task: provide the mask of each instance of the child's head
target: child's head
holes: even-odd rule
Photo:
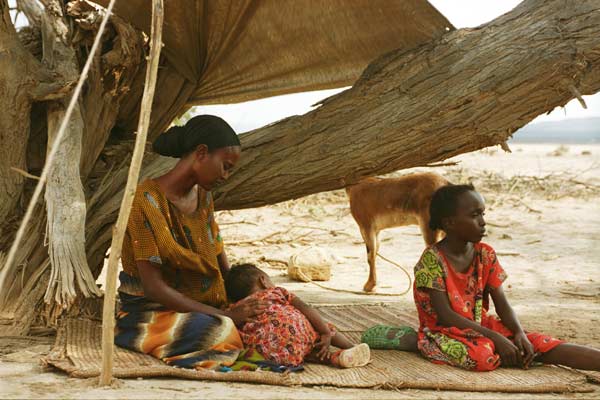
[[[482,197],[471,184],[463,185],[454,185],[450,184],[439,188],[433,195],[430,206],[430,218],[429,227],[434,230],[440,229],[446,232],[446,236],[453,236],[468,242],[479,242],[485,233],[485,221],[483,217],[485,209],[484,201]]]
[[[228,297],[231,301],[236,302],[258,291],[273,287],[274,286],[268,275],[253,264],[248,263],[233,265],[225,278],[225,286]]]

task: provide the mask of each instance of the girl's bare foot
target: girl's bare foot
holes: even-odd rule
[[[360,367],[364,366],[368,364],[370,360],[370,350],[368,344],[362,343],[347,349],[339,351],[331,355],[331,360],[333,364],[341,368],[347,368]]]

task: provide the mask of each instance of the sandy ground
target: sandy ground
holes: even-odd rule
[[[497,250],[501,262],[510,276],[504,288],[527,329],[542,331],[578,343],[600,347],[600,270],[600,144],[563,147],[556,145],[513,145],[511,155],[493,148],[461,156],[449,161],[458,161],[457,165],[434,169],[454,182],[473,181],[483,193],[487,202],[488,236],[485,240]],[[291,255],[311,245],[318,245],[330,252],[334,261],[331,280],[325,284],[334,288],[360,291],[367,277],[366,255],[360,234],[349,212],[344,191],[335,191],[263,208],[220,213],[218,217],[230,260],[255,262],[269,273],[277,284],[287,288],[312,304],[335,304],[395,302],[407,307],[414,307],[411,293],[398,296],[369,296],[330,291],[309,284],[290,281],[286,275],[285,263]],[[188,398],[192,397],[265,399],[346,398],[405,398],[500,399],[507,395],[499,393],[477,393],[410,390],[394,391],[357,389],[311,388],[287,388],[270,386],[161,379],[117,381],[113,388],[96,388],[94,380],[73,379],[59,372],[44,370],[38,363],[39,356],[48,352],[53,338],[5,338],[0,341],[0,398]],[[384,230],[380,236],[382,242],[380,253],[411,270],[424,247],[417,226]],[[407,289],[408,279],[396,266],[378,259],[378,292],[399,294]],[[511,398],[600,398],[600,385],[594,393],[576,394],[511,395]]]

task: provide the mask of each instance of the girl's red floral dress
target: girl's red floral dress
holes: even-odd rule
[[[270,304],[266,311],[245,324],[239,331],[245,348],[256,350],[267,360],[286,366],[298,366],[303,364],[305,356],[313,350],[315,344],[320,337],[304,314],[291,304],[295,296],[280,286],[254,293],[247,298],[267,300]],[[334,327],[328,323],[331,333],[334,333]]]
[[[499,263],[492,247],[483,243],[476,243],[473,263],[465,273],[456,272],[437,245],[426,248],[415,268],[414,297],[420,322],[418,337],[418,348],[424,356],[434,363],[451,365],[471,370],[484,371],[495,370],[500,364],[500,357],[495,351],[494,343],[487,337],[471,329],[459,329],[455,327],[444,327],[438,324],[438,318],[432,305],[428,289],[446,292],[452,309],[460,315],[512,339],[513,334],[497,317],[487,315],[489,307],[489,291],[500,286],[507,276]],[[564,342],[538,333],[526,333],[536,352],[544,353]]]

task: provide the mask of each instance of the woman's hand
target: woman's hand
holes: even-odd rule
[[[315,348],[317,351],[317,357],[321,360],[323,360],[329,356],[329,349],[331,344],[332,334],[331,332],[321,333],[319,341],[315,344]]]
[[[525,333],[522,331],[514,335],[514,343],[519,350],[522,357],[522,367],[527,370],[531,362],[535,356],[535,351],[533,346],[527,337]]]
[[[244,323],[248,322],[251,318],[263,313],[266,311],[269,305],[268,301],[262,300],[253,299],[245,301],[243,300],[239,303],[225,311],[224,315],[232,319],[237,326],[243,325]]]
[[[502,365],[506,367],[521,366],[523,365],[521,354],[519,348],[515,344],[505,337],[500,334],[497,334],[490,338],[494,343],[496,352],[499,354],[502,362]]]

